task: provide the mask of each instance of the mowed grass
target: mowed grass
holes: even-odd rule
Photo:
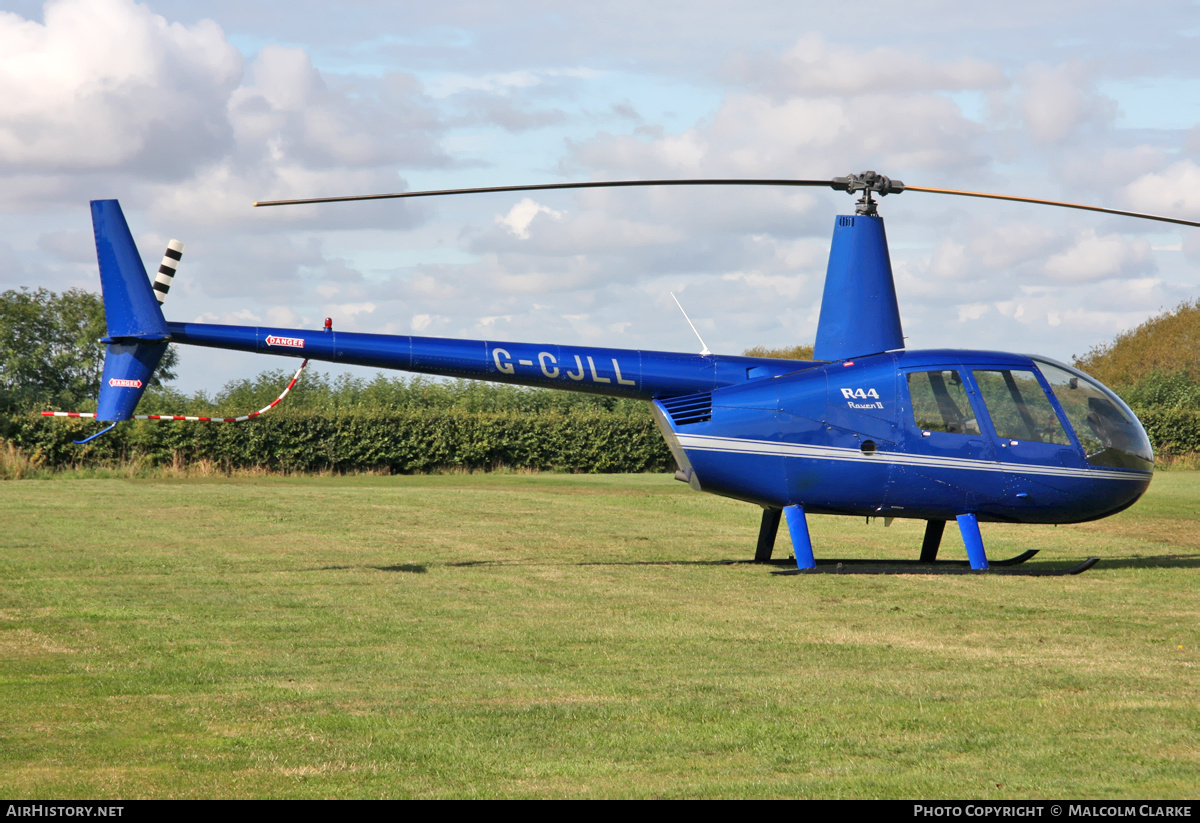
[[[775,576],[763,567],[720,563],[753,555],[759,509],[694,492],[664,476],[468,475],[377,477],[14,481],[0,484],[0,792],[6,797],[726,797],[1195,798],[1200,782],[1199,634],[1200,473],[1160,473],[1142,503],[1109,521],[1070,527],[982,527],[992,558],[1043,548],[1033,566],[1103,557],[1096,569],[1078,577],[924,576]],[[923,524],[812,517],[817,555],[915,557]],[[951,525],[942,556],[965,556]],[[776,556],[791,553],[782,529]]]

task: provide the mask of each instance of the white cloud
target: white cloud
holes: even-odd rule
[[[1190,160],[1183,160],[1172,165],[1160,173],[1144,174],[1125,188],[1125,193],[1132,208],[1138,210],[1165,216],[1196,220],[1200,220],[1200,167]]]
[[[434,78],[429,85],[430,93],[436,97],[444,97],[468,91],[480,91],[493,92],[532,87],[541,83],[543,78],[540,73],[530,70],[522,70],[510,72],[479,75],[451,74]]]
[[[263,48],[249,70],[250,81],[233,91],[229,98],[229,117],[240,149],[276,162],[300,162],[316,168],[373,166],[385,163],[417,165],[440,161],[429,134],[439,128],[435,114],[424,102],[420,85],[409,75],[394,72],[381,78],[334,84],[314,68],[306,50],[269,45]]]
[[[351,331],[363,328],[361,315],[373,315],[378,305],[372,302],[361,302],[359,303],[352,303],[330,304],[323,307],[325,315],[331,317],[334,321],[335,327],[344,327]]]
[[[602,134],[593,139],[572,145],[574,162],[613,175],[663,176],[664,170],[692,175],[793,177],[807,178],[861,171],[865,162],[895,174],[913,169],[933,169],[940,173],[977,167],[981,160],[974,146],[983,129],[966,118],[953,102],[938,94],[876,95],[850,100],[798,97],[783,99],[755,93],[728,94],[709,124],[677,134],[651,138]]]
[[[778,57],[741,55],[731,60],[726,69],[729,75],[747,84],[766,89],[775,96],[798,95],[850,95],[942,90],[991,89],[1005,84],[1004,74],[998,65],[974,58],[959,58],[933,62],[914,52],[885,47],[864,51],[851,47],[828,43],[819,33],[808,33]]]
[[[1097,236],[1094,230],[1089,229],[1082,233],[1073,247],[1050,258],[1044,266],[1044,271],[1055,280],[1069,282],[1092,282],[1117,277],[1131,277],[1152,270],[1153,264],[1149,242],[1142,238],[1128,239],[1120,235]]]
[[[1086,67],[1079,63],[1056,65],[1034,64],[1025,71],[1022,78],[1024,90],[1021,105],[1025,123],[1035,139],[1045,143],[1059,143],[1081,127],[1103,128],[1112,124],[1117,114],[1117,103],[1113,100],[1092,90],[1094,85]]]
[[[410,323],[412,333],[420,335],[430,331],[434,324],[442,325],[448,322],[450,318],[428,314],[419,314],[413,316]]]
[[[591,80],[602,77],[605,72],[584,68],[562,69],[525,69],[506,72],[475,74],[452,73],[433,76],[428,83],[429,93],[435,97],[447,97],[465,92],[474,92],[505,93],[517,89],[527,89],[541,85],[550,79],[567,78]]]
[[[958,321],[961,322],[978,320],[988,313],[991,307],[985,303],[972,303],[958,306]]]
[[[135,166],[176,177],[199,160],[214,153],[230,138],[224,116],[225,100],[241,78],[242,60],[216,23],[205,19],[191,26],[173,23],[130,0],[53,0],[46,5],[42,24],[0,11],[0,145],[0,165],[30,170],[63,171]]]
[[[637,219],[628,219],[593,210],[586,210],[576,214],[556,216],[555,230],[531,233],[524,239],[507,223],[501,220],[494,221],[494,228],[470,241],[469,248],[476,253],[488,253],[567,257],[563,265],[570,265],[572,257],[593,254],[602,256],[626,254],[640,248],[664,247],[684,241],[689,236],[680,229]],[[515,262],[518,258],[506,255],[505,260]],[[531,221],[542,212],[535,212]]]
[[[935,250],[930,265],[930,272],[940,279],[953,279],[960,278],[968,272],[969,262],[966,253],[966,248],[963,244],[944,239]]]
[[[496,217],[495,222],[503,226],[513,235],[522,239],[530,239],[529,228],[535,217],[540,214],[547,214],[556,219],[561,219],[565,213],[537,203],[530,198],[524,198],[514,205],[506,215]]]
[[[723,280],[740,283],[754,290],[759,293],[766,292],[791,300],[810,299],[813,292],[812,285],[807,278],[793,274],[767,274],[756,271],[743,272],[739,271],[727,273],[721,276]]]
[[[288,307],[284,306],[274,306],[267,308],[265,313],[267,323],[272,326],[281,327],[289,327],[293,328],[298,327],[304,323],[304,318]]]
[[[38,239],[38,247],[52,254],[63,260],[77,263],[94,264],[96,256],[95,238],[93,233],[81,230],[58,231],[42,234]]]

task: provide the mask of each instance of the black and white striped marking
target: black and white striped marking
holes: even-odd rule
[[[154,293],[160,305],[163,303],[168,292],[175,275],[185,247],[183,243],[173,238],[169,243],[153,284]]]

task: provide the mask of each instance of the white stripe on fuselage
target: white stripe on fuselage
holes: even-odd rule
[[[918,455],[878,451],[865,454],[859,449],[796,444],[772,441],[681,434],[676,432],[677,439],[684,450],[709,451],[766,455],[834,461],[867,461],[919,467],[1027,474],[1032,475],[1103,479],[1126,479],[1151,472],[1136,472],[1093,468],[1081,469],[989,460]]]

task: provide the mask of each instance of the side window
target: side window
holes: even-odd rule
[[[959,434],[980,435],[980,429],[961,378],[956,370],[935,371],[907,373],[907,379],[914,422],[921,431],[933,431]]]
[[[983,398],[997,435],[1002,439],[1031,441],[1070,446],[1070,440],[1036,377],[1031,370],[974,370],[973,376]]]

